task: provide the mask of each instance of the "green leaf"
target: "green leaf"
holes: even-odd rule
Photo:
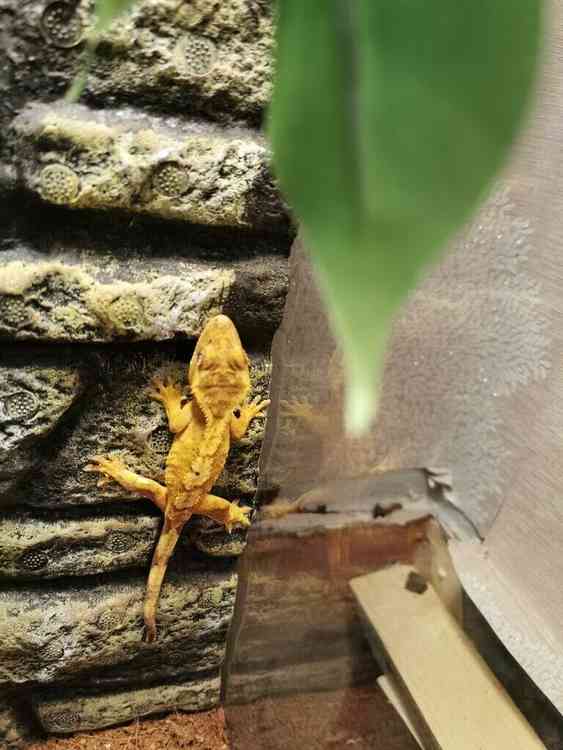
[[[87,39],[79,70],[65,95],[65,101],[69,103],[76,103],[80,98],[85,87],[89,70],[95,58],[95,51],[98,35],[108,29],[116,18],[127,11],[138,0],[96,0],[94,12],[94,25]]]
[[[279,0],[277,70],[269,126],[277,177],[300,222],[344,355],[348,375],[347,422],[352,432],[367,428],[372,417],[389,328],[397,308],[448,239],[470,216],[505,158],[526,108],[534,78],[541,34],[541,1],[533,0]]]
[[[96,0],[95,7],[95,12],[96,20],[94,30],[97,35],[107,30],[115,18],[129,10],[136,0]]]
[[[80,98],[85,87],[89,69],[94,57],[94,49],[88,42],[81,60],[79,70],[74,79],[71,85],[65,94],[65,101],[72,104],[77,102]]]

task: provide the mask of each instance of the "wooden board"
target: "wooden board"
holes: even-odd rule
[[[520,713],[454,619],[448,612],[431,586],[422,589],[409,585],[410,580],[420,584],[420,578],[412,567],[398,565],[352,580],[351,586],[360,605],[376,654],[382,647],[394,675],[415,709],[416,725],[425,747],[429,750],[498,750],[503,747],[515,750],[546,750],[544,746]]]
[[[412,707],[405,701],[401,692],[395,680],[389,673],[378,677],[377,683],[389,701],[401,718],[413,737],[417,742],[420,748],[424,749],[423,742],[415,726],[415,723],[411,717]]]

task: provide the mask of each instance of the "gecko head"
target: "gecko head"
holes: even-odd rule
[[[246,400],[250,387],[249,364],[248,358],[243,348],[237,331],[231,320],[226,315],[217,315],[210,319],[205,326],[199,338],[190,362],[188,376],[191,391],[198,404],[205,410],[209,410],[215,417],[220,418],[238,407]]]

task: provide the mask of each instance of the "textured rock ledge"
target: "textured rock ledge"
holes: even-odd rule
[[[213,566],[193,560],[176,560],[165,580],[158,613],[159,638],[154,644],[142,642],[142,612],[146,581],[146,575],[119,580],[64,581],[36,586],[5,588],[0,592],[0,684],[32,684],[74,680],[79,673],[106,670],[106,683],[111,677],[128,682],[169,675],[174,667],[186,674],[219,668],[224,655],[224,637],[231,618],[236,590],[236,576],[230,566]]]
[[[132,110],[91,110],[81,105],[58,104],[31,105],[13,121],[11,134],[19,177],[25,187],[41,196],[46,202],[82,209],[116,209],[214,226],[288,228],[287,216],[268,171],[269,152],[265,142],[258,133],[248,130],[228,130],[202,123],[152,117]]]
[[[230,0],[224,3],[213,0],[195,0],[180,4],[173,0],[143,0],[134,5],[133,12],[122,16],[101,40],[87,78],[84,98],[97,104],[115,105],[116,101],[141,101],[168,111],[199,113],[210,119],[226,122],[246,120],[258,124],[270,94],[272,67],[273,27],[273,3],[253,0]],[[59,1],[32,0],[23,4],[13,0],[1,0],[4,41],[0,48],[4,106],[0,108],[0,116],[5,122],[27,100],[51,100],[63,94],[79,71],[86,33],[91,22],[93,2],[86,0],[65,4]]]
[[[133,566],[148,566],[161,524],[159,517],[114,515],[101,517],[65,518],[59,517],[52,520],[46,516],[36,517],[28,513],[3,514],[1,522],[2,530],[0,537],[0,576],[20,579],[27,578],[52,578],[96,574]]]
[[[112,95],[142,96],[145,100],[156,99],[161,106],[167,103],[182,110],[187,99],[191,109],[200,111],[214,119],[229,119],[240,117],[256,120],[268,102],[271,91],[273,36],[273,13],[274,3],[270,1],[234,0],[219,2],[212,0],[198,0],[180,6],[173,0],[144,0],[123,24],[116,25],[107,35],[88,82],[88,92],[97,97]]]
[[[114,221],[109,229],[106,216],[89,216],[87,221],[62,209],[48,210],[32,202],[23,206],[16,204],[0,235],[3,247],[0,271],[0,336],[7,339],[70,342],[100,342],[167,339],[198,336],[207,317],[221,311],[231,316],[243,336],[270,337],[281,319],[287,284],[287,264],[284,238],[276,241],[222,230],[204,236],[201,229],[176,225],[165,227],[146,220],[132,226],[124,221]]]
[[[147,515],[98,515],[71,517],[53,511],[54,519],[45,513],[39,516],[26,512],[2,514],[0,541],[0,577],[29,580],[98,574],[126,568],[137,567],[147,570],[162,523],[160,517]],[[230,535],[203,519],[194,519],[185,529],[180,545],[188,550],[192,547],[213,557],[232,557],[240,555],[244,547],[244,534],[235,532]]]
[[[67,418],[50,437],[49,441],[34,445],[33,458],[37,467],[26,476],[25,483],[21,482],[6,495],[4,502],[22,509],[26,506],[59,509],[69,506],[87,506],[104,505],[108,513],[118,501],[132,503],[133,512],[154,509],[150,502],[131,493],[125,493],[115,482],[99,488],[97,476],[83,471],[91,456],[100,454],[118,456],[134,471],[158,481],[163,481],[165,461],[172,439],[162,407],[147,396],[151,379],[156,375],[169,376],[184,384],[189,353],[181,363],[155,351],[132,350],[113,354],[104,352],[86,355],[83,365],[92,384],[81,401],[80,411]],[[264,431],[264,419],[256,419],[252,423],[245,438],[233,445],[225,468],[216,485],[216,492],[230,499],[251,502],[256,490],[258,462]],[[266,398],[269,393],[270,360],[261,354],[251,355],[252,397]],[[215,546],[221,537],[227,543],[229,535],[210,535],[203,524],[202,545]],[[29,403],[39,400],[42,394],[35,387],[35,380],[27,379]],[[20,434],[27,426],[25,415],[7,423],[6,435],[11,424]],[[8,360],[6,377],[9,383],[12,376]],[[52,379],[57,380],[56,368]]]
[[[15,482],[33,467],[38,460],[37,445],[51,434],[62,418],[78,399],[85,388],[87,377],[85,370],[68,351],[53,352],[41,347],[33,347],[26,351],[5,347],[0,355],[0,494],[12,488]]]
[[[25,747],[31,734],[31,726],[23,719],[23,712],[18,709],[15,700],[13,703],[8,697],[4,696],[0,698],[0,747],[4,750],[18,750]]]
[[[125,722],[137,718],[168,711],[179,710],[195,711],[211,708],[219,703],[220,689],[220,677],[215,675],[198,680],[104,693],[99,695],[82,691],[52,691],[38,692],[34,694],[34,707],[40,721],[46,731],[56,733],[70,733],[81,730],[92,730]]]

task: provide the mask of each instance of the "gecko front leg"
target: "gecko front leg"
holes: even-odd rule
[[[255,417],[264,416],[264,410],[270,405],[270,400],[259,401],[258,399],[254,399],[253,401],[233,411],[233,413],[230,424],[230,428],[231,438],[236,441],[241,439],[246,433],[250,423]]]
[[[165,408],[168,420],[170,432],[174,433],[178,433],[184,430],[188,425],[191,419],[191,413],[190,404],[180,385],[165,378],[164,380],[156,377],[152,379],[149,395],[151,399],[161,402]]]

